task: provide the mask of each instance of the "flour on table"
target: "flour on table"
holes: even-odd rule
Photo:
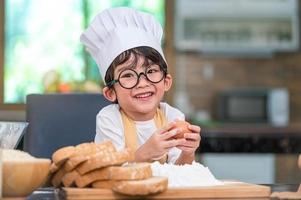
[[[206,186],[210,186],[223,185],[223,182],[216,179],[207,167],[205,167],[201,164],[197,162],[193,162],[192,164],[179,165],[169,164],[160,164],[159,162],[155,162],[151,164],[153,175],[154,176],[163,176],[168,177],[168,186],[169,188],[174,187],[191,187]]]

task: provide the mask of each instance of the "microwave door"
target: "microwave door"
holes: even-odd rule
[[[233,122],[243,122],[247,123],[252,122],[259,122],[259,123],[263,122],[263,123],[267,122],[267,100],[266,96],[229,96],[226,101],[225,110],[225,116],[226,121]]]

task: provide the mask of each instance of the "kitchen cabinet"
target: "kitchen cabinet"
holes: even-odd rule
[[[175,13],[175,45],[178,50],[187,51],[199,51],[204,53],[217,54],[229,54],[233,55],[246,54],[255,54],[259,56],[270,54],[274,52],[294,51],[298,49],[299,41],[298,8],[298,0],[263,0],[259,1],[247,0],[214,0],[177,0],[175,4],[176,6]]]
[[[218,127],[210,128],[202,127],[201,136],[202,134],[201,148],[198,149],[199,153],[293,153],[301,153],[301,125],[294,125],[286,127],[275,127],[263,125],[253,124],[249,124],[247,125],[223,125]]]
[[[301,151],[301,127],[298,125],[286,127],[278,128],[262,125],[251,124],[237,126],[239,125],[225,125],[213,128],[209,128],[203,127],[201,132],[202,138],[197,158],[200,162],[209,168],[218,179],[235,179],[247,182],[260,184],[283,183],[299,183],[301,179],[301,172],[298,168],[297,164],[298,156]]]

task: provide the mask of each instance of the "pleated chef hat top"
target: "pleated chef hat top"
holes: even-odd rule
[[[158,51],[165,60],[161,45],[161,41],[163,32],[161,26],[157,20],[150,14],[136,10],[132,8],[122,7],[114,8],[107,9],[97,15],[92,21],[87,29],[81,34],[80,40],[86,47],[86,48],[98,65],[101,75],[104,81],[106,72],[109,67],[115,58],[123,52],[132,48],[143,46],[151,47]]]

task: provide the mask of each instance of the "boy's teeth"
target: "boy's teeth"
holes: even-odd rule
[[[146,93],[138,95],[135,97],[140,98],[144,98],[152,95],[150,94],[152,93]]]

